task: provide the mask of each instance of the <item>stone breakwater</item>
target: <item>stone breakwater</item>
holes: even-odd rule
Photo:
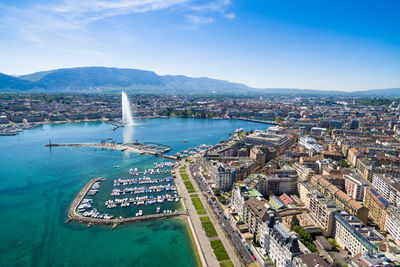
[[[179,211],[170,213],[166,213],[149,215],[137,217],[120,218],[116,218],[111,220],[95,218],[85,217],[77,211],[77,208],[82,201],[85,196],[94,183],[101,181],[105,181],[104,177],[98,177],[90,180],[81,190],[77,195],[73,201],[68,211],[68,216],[67,223],[72,221],[77,222],[84,223],[89,225],[110,225],[114,228],[121,224],[133,223],[153,220],[160,219],[170,218],[170,217],[187,215],[187,212],[183,211]]]

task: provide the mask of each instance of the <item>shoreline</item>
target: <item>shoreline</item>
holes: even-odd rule
[[[197,234],[195,230],[189,214],[185,217],[186,224],[189,229],[190,238],[193,245],[195,249],[196,256],[201,267],[208,267],[206,259],[204,257],[204,253],[198,238]],[[180,201],[182,204],[184,210],[187,210],[185,203],[185,202],[182,197],[180,200]]]
[[[204,253],[202,253],[201,247],[197,236],[192,223],[190,219],[190,216],[187,216],[186,219],[186,223],[189,229],[189,233],[192,244],[193,244],[197,260],[198,260],[200,266],[203,267],[207,267],[207,264],[204,258]]]

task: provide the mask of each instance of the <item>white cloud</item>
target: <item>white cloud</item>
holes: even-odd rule
[[[52,6],[43,7],[44,10],[48,10],[54,14],[64,16],[71,19],[76,19],[85,18],[85,21],[91,22],[89,21],[97,20],[112,16],[125,15],[135,13],[142,13],[164,9],[183,4],[190,0],[116,0],[112,1],[102,0],[65,0],[60,3]]]
[[[190,9],[201,14],[208,13],[217,13],[221,14],[224,18],[229,19],[233,19],[236,17],[235,13],[231,12],[227,12],[231,4],[231,0],[215,0],[201,5],[191,5]]]
[[[188,22],[196,26],[212,23],[215,20],[211,17],[206,16],[192,15],[186,15],[185,17]]]
[[[236,18],[236,14],[234,13],[228,13],[223,16],[228,19],[232,19]]]
[[[191,8],[191,9],[199,11],[211,11],[220,12],[225,11],[227,7],[231,4],[231,1],[229,0],[215,0],[217,1],[212,1],[205,4],[199,5],[193,5]]]
[[[226,19],[231,19],[235,18],[235,14],[227,11],[231,4],[230,0],[209,0],[204,4],[198,4],[193,0],[60,0],[46,4],[28,4],[23,7],[14,7],[10,5],[7,6],[0,4],[0,27],[12,29],[12,34],[16,35],[25,40],[36,43],[45,43],[65,40],[82,41],[90,41],[90,27],[87,25],[97,21],[104,20],[111,17],[156,11],[166,9],[174,9],[179,12],[190,26],[198,26],[213,23],[218,15]]]

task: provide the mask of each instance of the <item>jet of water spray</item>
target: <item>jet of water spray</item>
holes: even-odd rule
[[[122,122],[124,125],[125,126],[134,125],[134,121],[133,120],[131,106],[127,95],[123,90],[122,93]]]

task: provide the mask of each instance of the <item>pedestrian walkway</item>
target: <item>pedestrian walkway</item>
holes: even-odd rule
[[[201,223],[200,218],[191,200],[191,198],[186,188],[178,169],[175,173],[177,178],[175,182],[182,197],[183,202],[184,206],[187,210],[190,217],[191,225],[193,226],[194,234],[197,238],[199,244],[197,245],[199,250],[201,260],[203,265],[211,267],[219,266],[219,264],[210,245],[209,240],[204,231]]]
[[[228,254],[230,259],[234,265],[235,266],[243,266],[243,265],[238,258],[234,249],[230,242],[227,238],[224,231],[223,230],[220,225],[218,220],[215,216],[214,213],[207,200],[204,196],[197,183],[192,176],[190,172],[190,168],[188,167],[186,168],[186,172],[188,175],[189,179],[192,183],[195,191],[203,204],[208,215],[209,216],[214,227],[217,232],[219,239],[222,243],[225,248],[225,249]],[[222,262],[224,261],[219,261]]]

